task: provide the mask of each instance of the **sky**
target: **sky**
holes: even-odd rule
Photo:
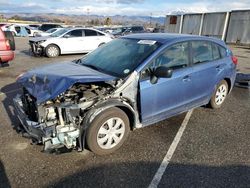
[[[191,0],[187,1],[183,0],[7,0],[0,0],[0,13],[48,13],[71,14],[85,14],[111,16],[115,15],[142,16],[164,16],[171,13],[176,12],[204,12],[227,11],[241,9],[250,9],[250,0],[240,0],[236,1],[228,0]]]

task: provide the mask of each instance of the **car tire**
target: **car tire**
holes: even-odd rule
[[[223,80],[217,85],[216,89],[213,94],[210,100],[209,104],[211,108],[216,109],[221,107],[221,106],[224,102],[227,96],[228,92],[228,85],[226,81],[224,80]]]
[[[58,46],[51,44],[52,45],[48,45],[45,49],[45,53],[47,57],[52,58],[59,56],[60,52],[60,50]]]
[[[5,36],[8,41],[9,39],[9,42],[11,50],[13,50],[14,52],[15,48],[15,42],[13,34],[11,31],[4,31]]]
[[[109,154],[120,148],[128,136],[130,129],[130,125],[129,120],[125,112],[120,109],[116,107],[113,107],[106,110],[105,110],[95,117],[87,131],[86,137],[86,141],[88,146],[91,151],[98,155],[104,155]]]

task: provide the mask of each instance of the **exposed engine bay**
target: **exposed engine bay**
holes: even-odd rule
[[[100,111],[106,107],[98,108],[94,110],[94,114],[88,114],[90,111],[100,104],[111,99],[116,99],[134,111],[136,104],[135,100],[131,100],[131,97],[135,99],[137,90],[132,91],[130,87],[134,87],[130,82],[137,82],[132,75],[132,78],[125,80],[127,81],[121,80],[110,83],[101,82],[84,84],[78,83],[75,84],[67,90],[59,95],[54,100],[50,100],[38,105],[35,97],[32,96],[24,87],[22,95],[14,99],[14,103],[19,116],[18,116],[25,129],[37,143],[41,143],[44,144],[44,150],[53,150],[65,146],[69,149],[74,148],[79,150],[83,150],[83,136],[84,129],[89,125],[86,125],[89,120],[98,114],[98,110]],[[134,101],[133,105],[130,101]],[[25,118],[21,116],[24,114]]]
[[[41,142],[45,143],[45,147],[54,147],[63,143],[67,148],[71,148],[76,146],[77,142],[80,132],[80,126],[85,114],[89,107],[96,103],[101,99],[108,95],[112,92],[114,88],[107,84],[101,83],[97,84],[92,84],[88,85],[82,84],[76,84],[53,100],[48,101],[44,104],[36,107],[35,99],[24,89],[24,94],[22,97],[23,108],[29,119],[35,122],[39,122],[41,127],[40,128],[45,134],[40,141]]]

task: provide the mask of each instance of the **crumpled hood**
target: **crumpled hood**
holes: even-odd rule
[[[37,99],[37,103],[39,104],[48,100],[56,98],[60,94],[70,88],[73,84],[78,83],[85,83],[105,81],[111,81],[115,79],[115,77],[100,72],[92,69],[88,67],[84,66],[71,62],[66,62],[64,63],[56,63],[30,70],[19,78],[18,81],[21,85],[27,89],[29,93]]]
[[[38,37],[30,38],[29,41],[34,42],[45,41],[51,37],[49,36],[40,36],[42,37]]]

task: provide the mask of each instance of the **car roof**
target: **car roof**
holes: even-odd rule
[[[216,38],[210,37],[200,36],[196,35],[180,34],[162,33],[142,33],[140,34],[134,34],[123,36],[122,38],[132,39],[145,40],[153,40],[164,44],[167,43],[175,41],[184,40],[207,40],[215,42],[221,45],[225,46],[225,43],[221,40]]]

